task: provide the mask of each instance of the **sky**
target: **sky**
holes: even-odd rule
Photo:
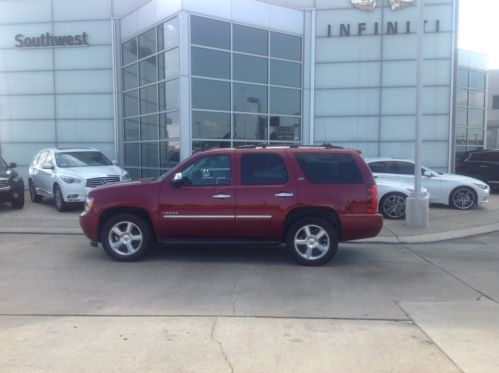
[[[499,0],[460,0],[459,15],[459,38],[458,42],[459,48],[487,54],[488,58],[489,69],[499,69],[499,28],[496,26],[499,19]]]

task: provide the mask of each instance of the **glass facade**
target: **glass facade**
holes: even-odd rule
[[[456,131],[456,158],[460,159],[465,152],[482,149],[484,148],[485,130],[485,108],[486,86],[486,73],[482,71],[478,71],[460,67],[457,74],[456,103],[455,125]]]
[[[259,143],[283,144],[300,143],[302,132],[302,37],[191,15],[190,20],[191,90],[192,152],[210,148],[227,147]]]
[[[179,162],[180,146],[180,136],[179,63],[179,45],[178,18],[175,17],[122,43],[123,116],[123,135],[125,167],[133,179],[144,177],[158,176]]]

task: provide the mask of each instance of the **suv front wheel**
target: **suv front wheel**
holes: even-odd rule
[[[312,217],[308,217],[299,220],[292,225],[288,231],[286,243],[294,260],[299,264],[311,266],[316,266],[324,264],[328,262],[333,258],[337,251],[338,245],[338,240],[336,232],[333,226],[323,219]]]
[[[134,214],[122,214],[111,217],[105,224],[102,231],[101,242],[106,253],[112,258],[119,261],[136,261],[143,257],[152,242],[152,233],[148,223],[138,216]]]

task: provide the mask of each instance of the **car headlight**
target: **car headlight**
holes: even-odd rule
[[[69,184],[74,183],[79,183],[82,181],[79,179],[74,177],[64,176],[60,176],[61,179],[65,182]]]
[[[487,190],[488,189],[488,185],[481,183],[472,183],[476,186],[484,190]]]
[[[131,179],[129,174],[126,170],[122,175],[122,180],[127,181]]]
[[[92,197],[86,197],[84,207],[84,211],[87,212],[91,211],[93,204],[94,198]]]

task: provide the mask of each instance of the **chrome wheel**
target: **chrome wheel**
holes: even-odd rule
[[[399,194],[390,194],[382,198],[380,209],[383,216],[390,219],[400,219],[405,216],[406,208],[406,196]]]
[[[135,223],[128,221],[120,221],[113,226],[109,232],[108,239],[109,246],[117,255],[132,255],[140,249],[143,242],[143,234],[140,228]]]
[[[459,188],[452,192],[451,200],[452,206],[457,209],[466,210],[472,208],[476,204],[475,195],[471,189],[462,187],[464,188]]]
[[[321,258],[326,255],[330,248],[330,238],[325,229],[317,225],[308,224],[302,227],[297,231],[294,237],[294,247],[296,252],[303,258],[307,260],[316,260]]]

